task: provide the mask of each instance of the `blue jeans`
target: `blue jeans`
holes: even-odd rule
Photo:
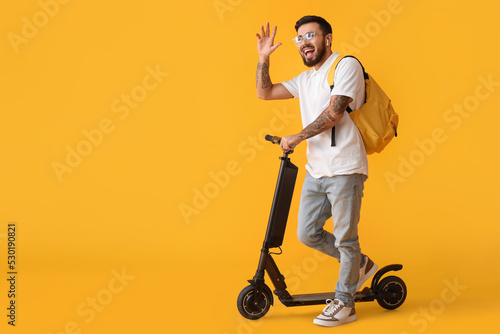
[[[316,179],[307,173],[304,182],[299,206],[297,235],[299,240],[304,244],[335,258],[340,262],[339,278],[335,288],[336,298],[344,302],[347,307],[354,307],[354,296],[359,278],[360,263],[362,254],[360,250],[358,234],[358,224],[360,217],[361,199],[363,195],[364,183],[367,177],[362,174],[341,175],[330,177],[323,177]],[[333,234],[324,229],[325,221],[333,216]]]

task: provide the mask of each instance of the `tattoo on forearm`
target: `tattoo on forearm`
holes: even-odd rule
[[[257,64],[256,77],[256,86],[258,86],[259,74],[260,70],[261,72],[262,64],[260,62]]]
[[[259,74],[260,74],[261,82],[262,80],[261,87],[263,89],[265,89],[272,85],[272,83],[269,74],[269,68],[268,64],[259,62],[257,66],[256,79],[256,85],[258,85],[259,78]]]
[[[330,103],[333,108],[334,113],[337,115],[343,114],[347,108],[351,99],[350,97],[339,95]]]
[[[317,119],[310,124],[299,133],[299,138],[302,140],[308,139],[333,127],[337,121],[341,118],[347,107],[351,99],[350,97],[339,95],[334,98],[331,102],[328,108],[325,109],[317,118]]]

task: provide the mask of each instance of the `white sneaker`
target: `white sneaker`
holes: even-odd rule
[[[354,307],[350,308],[345,307],[343,302],[337,299],[333,300],[329,299],[325,302],[328,304],[320,315],[314,319],[313,323],[318,325],[330,327],[337,326],[357,320],[356,312]]]
[[[363,267],[361,267],[356,291],[359,291],[365,282],[372,276],[376,273],[378,269],[378,265],[373,262],[368,256],[364,255],[365,257],[365,263]]]

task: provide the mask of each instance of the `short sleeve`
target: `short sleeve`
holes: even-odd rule
[[[295,77],[288,81],[283,81],[282,84],[294,97],[294,98],[298,98],[299,96],[299,92],[298,85],[297,80],[298,82],[298,77]]]
[[[341,60],[338,64],[335,70],[334,81],[334,87],[331,92],[331,95],[341,95],[350,97],[354,100],[361,90],[364,94],[364,86],[365,84],[364,79],[363,70],[360,63],[354,58],[349,57]]]

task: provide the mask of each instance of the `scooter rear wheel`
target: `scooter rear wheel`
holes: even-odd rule
[[[260,318],[264,316],[268,311],[273,302],[273,298],[270,289],[265,285],[256,288],[255,286],[249,285],[242,290],[239,295],[237,301],[237,306],[239,311],[242,316],[246,318],[251,320],[255,320]]]
[[[387,298],[376,298],[379,305],[386,309],[395,309],[402,305],[406,298],[407,293],[407,289],[405,284],[403,280],[396,276],[388,276],[381,280],[377,286],[377,290],[379,294],[393,293],[396,296]]]

